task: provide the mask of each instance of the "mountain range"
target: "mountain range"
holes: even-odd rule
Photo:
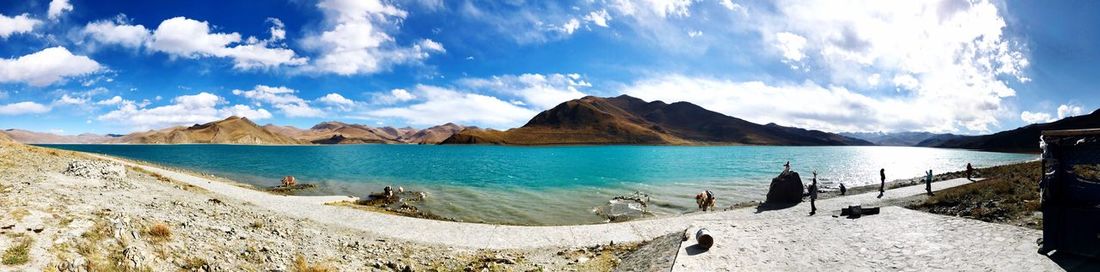
[[[1034,124],[994,134],[971,136],[922,132],[875,133],[834,133],[783,126],[772,123],[762,125],[708,110],[687,102],[666,103],[661,101],[647,102],[638,98],[623,96],[604,98],[591,96],[564,102],[535,116],[521,127],[503,131],[464,126],[451,123],[418,130],[413,128],[376,127],[332,121],[320,123],[307,129],[269,124],[260,126],[248,119],[235,116],[213,122],[119,135],[100,135],[96,134],[62,135],[16,129],[0,130],[0,141],[13,141],[32,144],[148,143],[159,144],[198,143],[233,144],[350,144],[373,143],[399,144],[483,144],[528,145],[615,144],[690,145],[885,145],[957,148],[1006,152],[1039,152],[1039,136],[1042,130],[1100,128],[1100,109],[1087,115],[1071,117],[1048,123]]]
[[[868,141],[876,145],[885,146],[920,146],[919,144],[928,140],[958,137],[960,135],[948,134],[941,134],[926,132],[843,132],[838,134],[848,137],[860,139]]]
[[[436,144],[464,129],[477,127],[468,127],[449,123],[420,130],[411,128],[373,127],[357,124],[349,124],[333,121],[320,123],[308,129],[301,129],[291,126],[281,126],[270,124],[260,126],[246,118],[233,116],[222,120],[201,124],[196,124],[188,127],[180,126],[121,135],[102,135],[94,134],[64,135],[15,129],[0,130],[0,139],[10,138],[18,142],[30,144],[86,144],[109,143],[153,144],[207,143],[222,144],[347,144],[380,143],[396,144],[400,143],[419,144]]]
[[[606,144],[700,145],[715,144],[738,145],[873,145],[869,142],[826,132],[781,126],[774,124],[761,125],[705,109],[688,102],[667,103],[660,101],[649,102],[625,95],[605,98],[591,96],[564,102],[535,116],[522,127],[504,131],[476,129],[464,130],[445,140],[442,144],[487,144],[532,145]]]
[[[1054,130],[1100,128],[1100,109],[1089,114],[1064,118],[1055,122],[1033,124],[1007,131],[987,135],[971,136],[959,136],[937,139],[930,139],[917,145],[946,148],[957,148],[1004,152],[1018,152],[1037,153],[1041,151],[1039,144],[1041,132],[1045,130]]]

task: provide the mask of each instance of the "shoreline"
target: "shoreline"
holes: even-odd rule
[[[505,226],[534,227],[553,227],[598,225],[627,222],[673,218],[702,213],[696,209],[657,215],[650,215],[623,221],[584,222],[561,224],[529,224],[504,222],[464,221],[437,214],[421,205],[412,205],[420,211],[410,213],[355,203],[359,196],[351,195],[327,194],[300,195],[293,193],[283,193],[271,191],[269,187],[261,187],[252,184],[231,179],[202,171],[170,166],[153,162],[95,153],[54,148],[35,144],[30,146],[40,147],[65,152],[71,152],[105,159],[121,161],[139,165],[158,168],[215,180],[227,184],[261,193],[282,196],[315,197],[322,198],[345,197],[349,198],[351,203],[344,205],[330,205],[358,210],[362,212],[371,212],[405,217],[440,221]],[[763,200],[745,200],[719,205],[719,210],[724,211],[757,207]],[[900,187],[923,184],[923,176],[910,178],[890,180],[886,182],[887,191]],[[877,191],[878,185],[873,184],[848,187],[848,195]],[[819,189],[819,199],[827,199],[841,196],[836,188]],[[934,175],[934,183],[963,175],[965,170]],[[224,145],[222,144],[136,144],[153,146],[170,145]],[[1023,164],[1027,162],[1019,162],[974,169],[978,173],[984,169],[1007,165]],[[692,207],[695,203],[684,203],[684,206]],[[269,146],[267,145],[254,145],[242,144],[242,146]],[[791,146],[795,147],[822,147],[820,146]],[[300,146],[298,145],[270,145],[274,146]],[[373,191],[363,195],[370,195]],[[766,186],[767,182],[761,183]]]
[[[778,210],[741,209],[697,213],[616,223],[564,226],[512,226],[426,220],[333,206],[324,204],[351,199],[343,197],[324,198],[274,195],[187,173],[100,157],[85,153],[0,143],[0,174],[11,179],[0,181],[0,213],[22,215],[16,219],[0,218],[0,227],[11,223],[18,236],[0,235],[0,247],[30,236],[30,263],[23,266],[24,270],[43,270],[94,265],[98,267],[122,266],[166,270],[193,269],[242,270],[287,270],[301,263],[345,270],[495,270],[608,271],[622,266],[645,271],[680,269],[691,271],[698,258],[724,258],[705,262],[730,265],[763,258],[788,262],[791,253],[823,246],[834,248],[824,254],[857,251],[849,240],[819,240],[811,234],[838,228],[848,231],[882,233],[922,231],[927,235],[952,235],[941,243],[952,246],[946,251],[918,251],[916,257],[928,257],[927,252],[943,253],[949,263],[966,263],[960,250],[1016,260],[1015,264],[984,262],[973,264],[978,268],[1032,267],[1044,271],[1051,263],[1023,246],[1038,237],[1036,231],[1005,225],[925,213],[892,206],[889,202],[923,194],[923,186],[907,186],[887,191],[886,197],[878,200],[870,193],[818,200],[821,215],[807,217],[809,202]],[[690,254],[689,242],[679,242],[684,230],[701,227],[722,231],[715,234],[752,231],[752,237],[733,236],[707,254]],[[884,205],[884,214],[857,220],[830,217],[829,213],[854,201],[869,206]],[[71,176],[73,160],[107,167],[113,164],[127,172],[122,178]],[[866,245],[899,245],[920,250],[929,244],[905,240],[903,236],[860,235],[849,238]],[[736,251],[740,239],[755,237],[790,241],[794,244],[762,243],[753,251]],[[972,183],[964,179],[943,180],[936,191]],[[750,270],[792,270],[795,266],[763,266],[749,262]],[[953,231],[907,227],[916,224],[937,226],[949,221]],[[861,259],[846,265],[867,268],[872,263]],[[994,235],[1008,239],[983,239],[970,233]],[[980,241],[987,246],[972,248],[968,245]],[[817,260],[818,266],[830,263],[823,259]],[[799,231],[782,230],[796,225]],[[902,225],[888,220],[905,220]]]

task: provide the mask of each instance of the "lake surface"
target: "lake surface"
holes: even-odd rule
[[[703,190],[713,190],[719,198],[719,206],[764,198],[770,180],[781,172],[786,161],[809,183],[811,170],[817,170],[821,187],[831,189],[842,183],[849,187],[878,183],[878,169],[885,168],[888,180],[918,177],[929,168],[938,173],[963,170],[968,162],[980,167],[1034,160],[1038,155],[909,147],[654,146],[573,146],[527,147],[466,145],[354,145],[308,146],[186,145],[43,145],[49,147],[111,155],[208,173],[263,187],[277,185],[282,176],[294,175],[300,183],[318,183],[322,188],[305,194],[365,196],[388,185],[429,193],[423,207],[437,214],[466,221],[534,225],[554,225],[604,222],[591,211],[615,196],[641,191],[652,196],[651,211],[659,215],[678,214],[695,210],[694,195]]]

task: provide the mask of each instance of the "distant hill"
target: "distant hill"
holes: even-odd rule
[[[549,110],[541,112],[522,127],[503,131],[476,129],[467,129],[445,140],[443,144],[501,144],[524,145],[589,144],[664,144],[679,145],[702,144],[798,145],[872,145],[869,142],[826,132],[779,126],[774,124],[761,125],[711,111],[687,102],[666,103],[659,101],[648,102],[626,95],[610,98],[603,98],[590,96],[565,102]]]
[[[10,137],[6,135],[8,134],[0,133],[0,143],[12,142],[16,142],[10,138]]]
[[[402,142],[422,144],[437,144],[442,142],[457,133],[466,129],[470,129],[477,130],[477,127],[468,127],[450,123],[445,123],[447,124],[431,127],[417,131],[399,138]]]
[[[958,148],[1005,152],[1023,152],[1036,153],[1040,152],[1039,143],[1041,131],[1046,130],[1078,129],[1091,128],[1100,128],[1100,109],[1090,114],[1081,116],[1069,117],[1049,123],[1033,124],[1011,130],[988,135],[972,136],[963,136],[947,139],[943,139],[938,143],[925,143],[929,146],[948,148]]]
[[[860,139],[868,141],[876,145],[889,146],[919,146],[920,143],[933,138],[946,138],[957,137],[956,135],[948,134],[939,134],[927,132],[857,132],[855,133],[838,133],[841,135],[848,137]]]
[[[426,144],[437,144],[457,132],[467,128],[467,127],[450,123],[419,130],[412,128],[374,127],[358,124],[350,124],[333,121],[319,123],[309,129],[300,129],[289,126],[265,125],[264,128],[276,133],[303,141],[318,144],[349,144],[382,143],[392,144],[401,143]]]
[[[110,141],[119,138],[113,136],[92,134],[88,133],[77,135],[61,135],[50,133],[29,131],[18,129],[7,129],[0,132],[12,140],[22,143],[31,144],[78,144],[101,143]]]
[[[257,125],[246,118],[233,116],[223,120],[202,124],[198,124],[188,127],[176,127],[156,131],[140,132],[126,135],[113,142],[122,143],[174,144],[192,143],[241,144],[301,144],[305,142],[272,132]]]

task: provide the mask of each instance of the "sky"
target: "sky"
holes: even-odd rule
[[[721,113],[762,124],[769,123],[835,132],[923,131],[968,134],[982,134],[1093,112],[1099,104],[1100,16],[1100,1],[999,1],[995,0],[885,1],[611,0],[547,1],[402,0],[138,1],[29,0],[0,2],[0,127],[68,134],[89,133],[124,133],[214,121],[236,114],[258,122],[303,127],[332,120],[369,125],[422,128],[449,122],[501,129],[521,126],[534,115],[565,101],[589,95],[604,96],[632,95],[646,100],[687,101]]]

